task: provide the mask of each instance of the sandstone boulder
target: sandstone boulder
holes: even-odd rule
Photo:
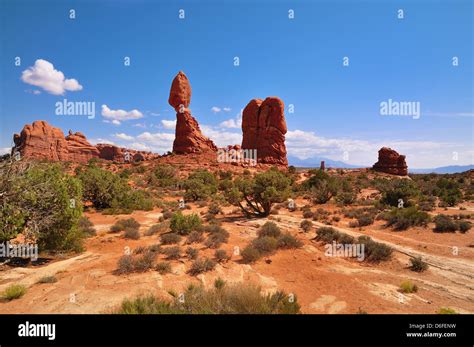
[[[408,168],[405,159],[405,155],[401,155],[393,149],[386,147],[384,147],[379,150],[378,155],[378,161],[373,165],[373,169],[376,171],[402,176],[406,176],[408,173]]]
[[[288,165],[286,148],[285,143],[285,135],[287,131],[286,123],[284,115],[284,104],[282,100],[277,97],[268,97],[263,101],[260,99],[254,99],[250,101],[243,111],[242,120],[242,128],[243,134],[242,149],[257,149],[257,163],[280,165]]]

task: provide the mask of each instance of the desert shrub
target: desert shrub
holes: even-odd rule
[[[188,236],[186,242],[188,244],[199,243],[203,241],[204,239],[202,232],[198,231],[192,231]]]
[[[321,227],[317,229],[315,238],[317,241],[321,241],[326,243],[330,243],[333,241],[337,241],[340,236],[340,234],[338,231],[331,227]]]
[[[162,253],[165,254],[167,259],[170,260],[176,260],[180,258],[181,256],[181,248],[178,246],[173,246],[163,250]]]
[[[198,170],[189,175],[189,177],[184,181],[183,185],[185,189],[185,198],[189,200],[202,200],[206,199],[217,192],[217,180],[215,176],[210,172],[205,170]]]
[[[217,249],[215,252],[214,256],[215,256],[217,262],[224,262],[228,261],[231,257],[229,256],[225,250],[221,249]]]
[[[273,222],[267,222],[261,226],[257,233],[259,238],[262,237],[268,236],[269,237],[273,237],[275,238],[280,236],[281,235],[281,231],[277,224]]]
[[[118,263],[118,267],[116,271],[117,274],[124,274],[129,273],[134,271],[134,265],[133,260],[131,255],[125,255],[120,258],[119,259]]]
[[[37,282],[39,284],[53,283],[57,282],[57,278],[54,276],[43,276],[45,277],[41,277]]]
[[[155,297],[151,295],[145,296],[140,296],[133,299],[125,299],[115,313],[124,314],[295,314],[300,313],[300,307],[296,296],[292,296],[290,301],[290,296],[281,291],[271,294],[263,295],[260,288],[255,286],[238,284],[231,285],[227,285],[220,280],[219,284],[210,289],[206,289],[201,286],[189,286],[183,295],[186,299],[183,304],[177,296],[171,301],[166,301]]]
[[[465,233],[471,229],[472,225],[469,221],[462,221],[458,222],[458,228],[461,233]]]
[[[94,207],[101,209],[110,209],[112,213],[119,212],[123,210],[151,210],[153,207],[153,202],[146,192],[132,189],[123,178],[107,170],[102,169],[92,163],[82,168],[77,170],[77,177],[81,180],[84,192],[84,199],[91,202]]]
[[[215,249],[220,247],[223,243],[227,243],[228,242],[229,234],[225,229],[221,228],[222,230],[218,232],[214,232],[209,234],[204,244],[205,244],[206,247]]]
[[[428,265],[427,263],[423,261],[421,257],[417,257],[415,258],[410,258],[410,263],[411,263],[410,267],[409,267],[411,271],[419,272],[423,272],[427,270],[428,269]]]
[[[187,257],[192,260],[196,259],[199,253],[199,250],[195,248],[189,247],[188,247],[185,252]]]
[[[214,282],[214,288],[219,289],[223,289],[226,284],[226,283],[222,278],[218,277]]]
[[[358,242],[365,245],[364,249],[365,255],[365,260],[376,263],[381,261],[385,261],[390,259],[393,249],[386,244],[373,241],[370,237],[365,236],[361,236],[358,238]]]
[[[455,232],[457,229],[457,223],[450,218],[449,216],[440,214],[441,215],[437,215],[434,219],[435,226],[434,231],[437,232]]]
[[[374,222],[374,217],[368,214],[362,214],[357,217],[357,222],[359,227],[367,226],[373,224]]]
[[[435,209],[436,205],[436,198],[433,196],[423,196],[420,200],[418,204],[419,209],[422,211],[432,211]]]
[[[153,268],[153,264],[156,257],[156,253],[148,251],[147,251],[142,254],[136,256],[132,256],[133,271],[136,272],[144,272],[148,270]]]
[[[150,177],[150,184],[155,186],[162,187],[171,187],[177,184],[176,171],[174,167],[170,165],[158,165],[152,173]]]
[[[140,225],[134,218],[130,218],[128,219],[124,219],[118,220],[115,224],[111,226],[110,231],[113,232],[117,232],[129,230],[138,230],[140,226]]]
[[[154,235],[158,233],[162,233],[166,231],[167,230],[169,226],[168,223],[164,222],[161,222],[161,223],[153,225],[145,232],[145,236],[149,236]]]
[[[134,229],[128,228],[130,229],[125,229],[124,233],[124,237],[128,239],[131,239],[136,240],[140,238],[140,233],[138,229]]]
[[[399,287],[400,292],[405,293],[414,293],[418,291],[418,289],[417,285],[408,280],[406,281],[405,281],[400,284],[400,289]]]
[[[208,213],[214,215],[218,215],[216,214],[222,213],[222,211],[218,203],[217,202],[213,202],[209,205],[208,209]]]
[[[313,225],[314,224],[310,221],[305,219],[300,224],[300,228],[303,229],[304,232],[308,232],[312,229]]]
[[[202,229],[203,231],[211,234],[216,233],[225,233],[226,231],[224,228],[217,224],[211,224],[204,226]]]
[[[442,307],[436,312],[439,314],[458,314],[458,312],[451,308],[443,307]]]
[[[261,255],[265,255],[273,253],[277,248],[278,244],[278,242],[276,238],[269,236],[262,236],[255,239],[251,242],[251,243],[254,248],[258,250]]]
[[[201,226],[201,221],[198,215],[196,214],[187,215],[183,215],[180,211],[177,212],[172,215],[170,223],[170,227],[172,231],[181,235],[187,235],[194,230],[198,230]]]
[[[213,270],[216,264],[217,263],[213,260],[208,258],[197,258],[192,264],[190,269],[189,270],[189,274],[193,275],[193,276],[206,272]]]
[[[303,213],[303,218],[313,218],[314,214],[311,210],[305,210]]]
[[[397,207],[401,199],[404,207],[410,207],[412,204],[412,200],[420,193],[415,183],[409,180],[402,179],[394,180],[389,180],[384,179],[377,181],[376,185],[378,189],[382,194],[381,202],[387,205]]]
[[[83,235],[87,237],[94,236],[96,235],[96,231],[93,224],[87,217],[83,216],[79,219],[78,225],[78,229]]]
[[[309,190],[311,200],[316,204],[323,204],[327,202],[334,196],[337,194],[339,188],[339,184],[336,178],[328,175],[327,173],[321,170],[311,170],[312,176],[307,180],[303,183],[302,188],[307,191]]]
[[[172,269],[171,268],[171,263],[164,261],[156,264],[155,269],[158,272],[163,275],[164,274],[170,273]]]
[[[295,237],[292,235],[287,233],[279,236],[277,240],[277,248],[288,249],[298,248],[302,247],[303,243]]]
[[[237,178],[234,183],[234,187],[226,193],[226,199],[233,205],[237,206],[243,211],[246,216],[264,217],[269,215],[273,204],[283,202],[288,199],[290,192],[290,179],[285,174],[273,168],[265,172],[257,174],[254,178],[247,177],[241,178]]]
[[[3,291],[1,296],[3,300],[9,301],[20,298],[21,297],[26,293],[27,289],[24,285],[18,284],[13,284],[9,286]]]
[[[243,259],[244,263],[252,263],[256,261],[262,256],[258,249],[257,249],[252,245],[248,245],[242,250],[241,255]]]
[[[40,251],[82,251],[82,242],[85,235],[78,225],[82,214],[82,198],[83,194],[80,181],[63,171],[59,164],[44,163],[34,163],[20,162],[16,163],[2,162],[0,166],[0,243],[11,240],[21,233],[28,242],[37,243]]]
[[[417,226],[426,226],[430,219],[429,215],[426,212],[420,211],[414,206],[406,208],[394,208],[388,213],[382,217],[387,221],[386,225],[387,227],[392,226],[396,230],[405,230],[410,227]]]
[[[175,233],[165,233],[160,236],[160,240],[163,245],[177,244],[178,243],[181,241],[181,236]]]

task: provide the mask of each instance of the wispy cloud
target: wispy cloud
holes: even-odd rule
[[[108,120],[112,121],[113,124],[119,125],[123,121],[135,119],[139,119],[143,117],[143,114],[139,111],[135,109],[131,110],[132,111],[127,111],[120,109],[114,110],[110,109],[106,104],[102,105],[102,113],[101,111],[102,116]]]

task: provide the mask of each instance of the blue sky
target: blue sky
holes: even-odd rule
[[[174,133],[175,112],[167,103],[171,81],[180,69],[190,78],[193,92],[190,108],[206,134],[221,146],[240,142],[239,112],[253,98],[280,97],[287,107],[286,118],[288,127],[287,144],[289,155],[301,158],[324,157],[353,164],[370,165],[376,161],[378,147],[389,146],[406,155],[409,168],[474,164],[473,131],[473,5],[471,1],[307,1],[25,1],[0,0],[1,39],[0,62],[0,147],[4,150],[11,145],[12,133],[20,131],[24,124],[42,119],[64,130],[83,131],[92,142],[112,142],[118,145],[161,152],[171,149]],[[55,115],[55,102],[64,100],[95,102],[96,117]],[[389,100],[419,102],[421,110],[420,117],[392,115],[380,116],[380,103]],[[109,118],[103,116],[102,105],[107,105]],[[76,19],[69,19],[70,8],[76,11]],[[404,10],[404,19],[397,18],[399,8]],[[179,9],[185,10],[185,19],[179,19]],[[294,10],[294,19],[287,18],[289,9]],[[15,57],[21,57],[21,66],[15,66]],[[234,57],[240,57],[240,66],[234,66]],[[343,66],[343,57],[349,57],[349,66]],[[130,57],[130,66],[124,66],[125,56]],[[458,57],[458,67],[452,64],[453,57]],[[294,113],[289,113],[289,104],[294,105]],[[56,78],[59,71],[64,74],[64,79]],[[122,117],[136,118],[118,121]]]

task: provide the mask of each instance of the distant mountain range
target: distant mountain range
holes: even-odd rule
[[[305,159],[300,159],[296,157],[292,156],[288,156],[289,165],[292,165],[296,167],[315,168],[319,168],[321,161],[325,161],[325,165],[328,169],[329,167],[336,168],[361,168],[368,167],[363,165],[352,165],[345,163],[341,161],[336,161],[329,159],[321,157],[316,157]],[[409,169],[409,173],[427,173],[448,174],[464,172],[470,170],[474,170],[474,165],[466,165],[464,166],[457,165],[453,166],[447,166],[434,168],[418,169]]]

